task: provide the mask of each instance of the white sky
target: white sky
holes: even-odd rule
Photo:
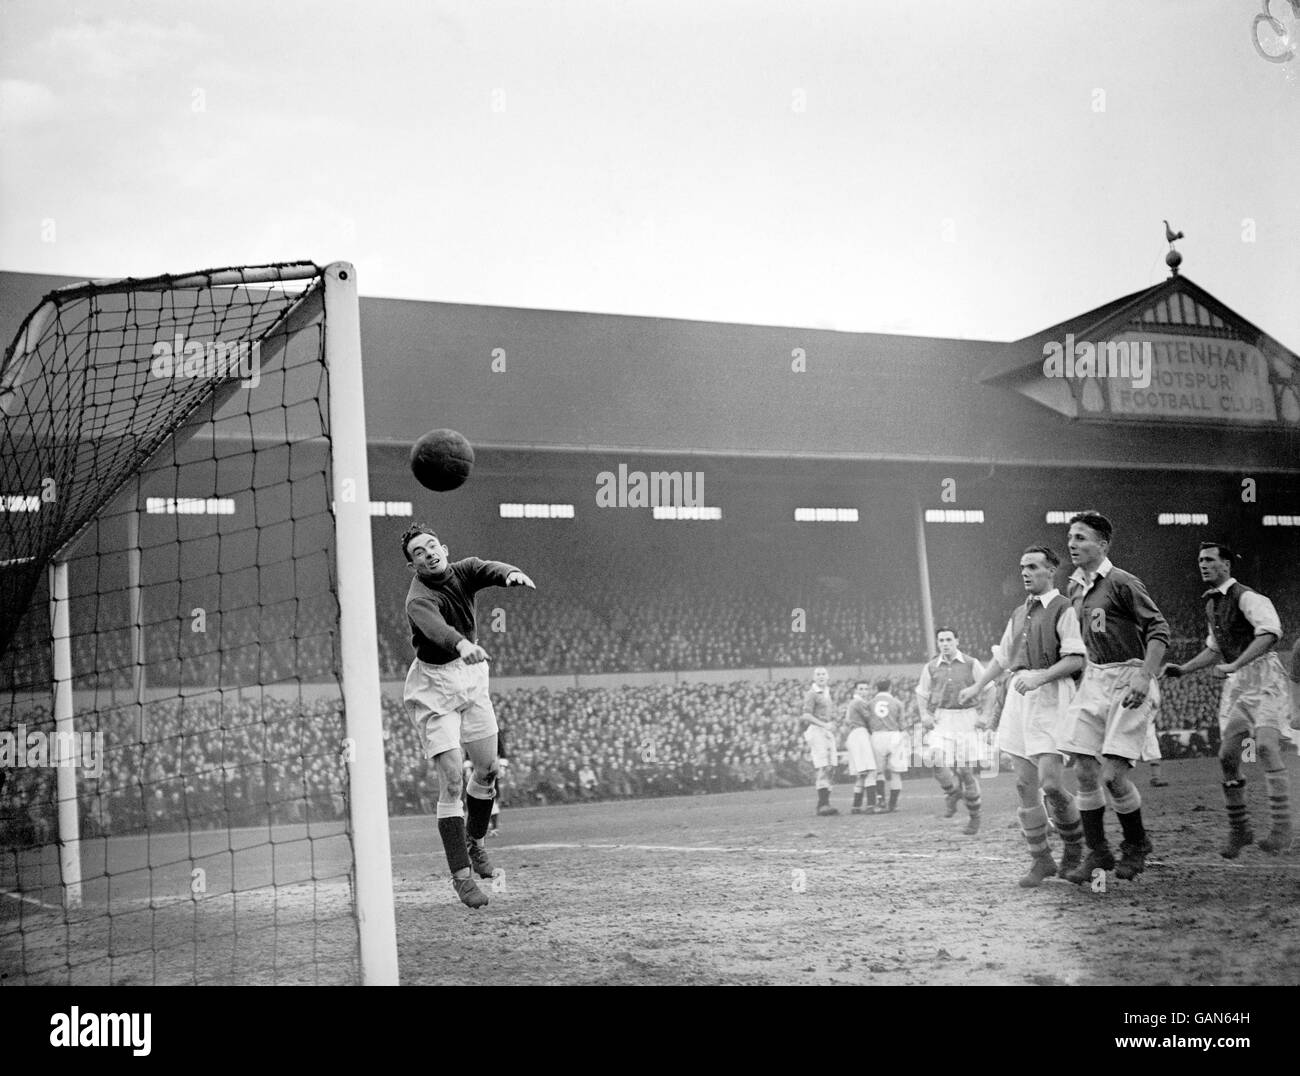
[[[1266,63],[1251,42],[1260,0],[929,0],[624,0],[148,3],[5,0],[0,18],[0,269],[111,277],[300,258],[354,261],[364,295],[996,339],[1014,338],[1165,277],[1162,217],[1186,231],[1184,273],[1297,352],[1300,348],[1300,62]],[[1272,9],[1300,45],[1288,0],[1272,0]]]

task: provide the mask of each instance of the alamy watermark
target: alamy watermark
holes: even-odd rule
[[[239,341],[234,343],[188,340],[179,332],[172,340],[160,340],[153,345],[150,370],[153,377],[164,379],[203,379],[239,378],[247,389],[255,388],[260,382],[260,341]]]
[[[1097,344],[1087,341],[1075,342],[1074,334],[1066,334],[1064,345],[1058,341],[1049,341],[1043,345],[1043,374],[1049,378],[1126,378],[1131,380],[1134,388],[1145,389],[1151,385],[1153,364],[1153,349],[1150,341],[1108,341]]]
[[[640,508],[665,506],[698,508],[704,506],[703,472],[669,472],[629,470],[626,464],[619,463],[617,472],[603,471],[597,475],[596,503],[598,507]]]
[[[19,724],[16,729],[0,731],[0,768],[43,768],[72,767],[81,769],[88,778],[97,779],[102,775],[104,756],[104,736],[102,731],[73,731],[49,733],[37,730],[29,732],[25,724]]]

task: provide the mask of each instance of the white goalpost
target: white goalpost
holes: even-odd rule
[[[374,585],[370,567],[373,563],[360,333],[359,302],[354,269],[348,262],[327,265],[324,276],[326,318],[325,361],[331,380],[330,403],[340,618],[342,676],[347,736],[345,751],[352,783],[351,813],[356,863],[356,900],[363,980],[368,985],[398,985],[398,972],[388,817]]]

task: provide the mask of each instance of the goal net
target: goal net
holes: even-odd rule
[[[0,974],[10,984],[336,983],[397,981],[376,643],[357,297],[351,266],[298,263],[82,284],[52,292],[24,322],[0,365]]]

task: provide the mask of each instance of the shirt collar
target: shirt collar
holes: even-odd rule
[[[1114,566],[1108,557],[1104,557],[1093,575],[1093,582],[1097,578],[1106,576],[1112,571]],[[1083,584],[1088,582],[1088,578],[1082,567],[1077,567],[1071,577],[1071,581]]]
[[[950,661],[946,659],[941,655],[936,658],[940,664],[951,664],[961,662],[966,662],[968,659],[959,649]]]
[[[1045,608],[1059,595],[1059,588],[1054,587],[1040,595],[1031,595],[1027,603],[1031,605],[1036,598]]]
[[[1225,582],[1215,587],[1211,587],[1204,592],[1203,597],[1210,597],[1215,594],[1226,595],[1232,587],[1237,581],[1231,575]]]

